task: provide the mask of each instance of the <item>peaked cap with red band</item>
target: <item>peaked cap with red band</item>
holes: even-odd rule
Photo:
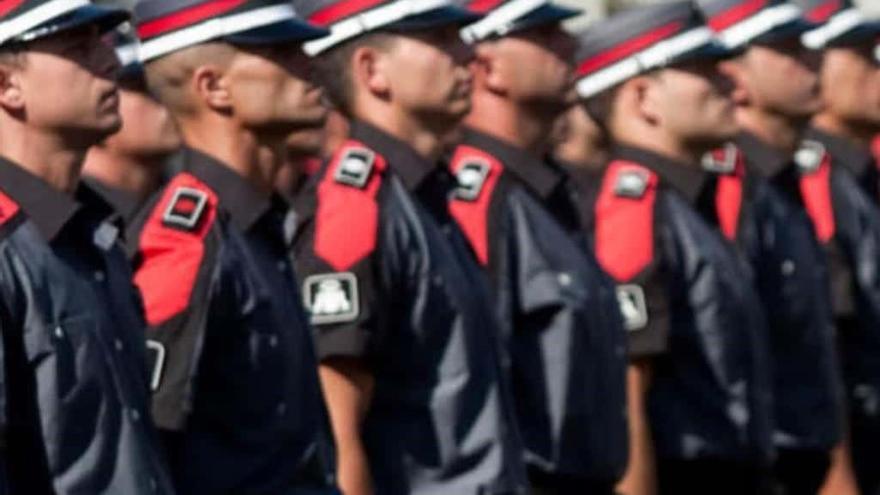
[[[96,24],[105,32],[128,20],[128,14],[124,10],[94,5],[90,0],[0,0],[0,44],[4,44],[29,41],[86,25]]]
[[[655,69],[695,59],[719,59],[731,56],[732,52],[720,42],[713,32],[706,24],[702,15],[691,1],[676,2],[644,6],[623,11],[579,34],[580,48],[576,56],[577,90],[581,98],[590,98],[627,80]]]
[[[280,0],[146,0],[138,3],[134,10],[137,34],[141,42],[140,59],[145,62],[194,45],[220,39],[239,45],[260,45],[303,42],[325,36],[327,31],[319,27],[308,24],[299,17],[290,1]]]
[[[796,0],[803,10],[805,17],[810,21],[820,26],[804,34],[802,39],[805,46],[812,49],[822,49],[829,46],[834,46],[856,44],[866,42],[874,42],[880,35],[880,21],[868,19],[850,0]]]
[[[404,30],[415,31],[453,25],[463,25],[472,23],[482,16],[461,7],[453,0],[294,0],[294,5],[310,22],[331,30],[329,35],[305,44],[305,50],[310,55],[315,56],[348,41],[368,33],[384,30]]]
[[[539,26],[560,22],[581,15],[583,11],[559,5],[549,0],[464,0],[462,4],[472,11],[485,16],[478,21],[465,27],[462,31],[462,38],[470,44],[492,38],[501,37],[511,33]]]
[[[710,27],[717,33],[720,40],[730,48],[737,49],[756,42],[768,43],[798,37],[819,26],[805,19],[802,9],[797,5],[787,0],[696,0]]]

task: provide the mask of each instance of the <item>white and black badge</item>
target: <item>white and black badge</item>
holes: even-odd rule
[[[172,198],[163,214],[163,224],[167,226],[190,232],[196,230],[205,211],[208,201],[208,195],[203,191],[188,187],[179,187],[174,192]]]
[[[635,285],[623,285],[617,287],[617,297],[625,329],[629,331],[635,331],[640,330],[646,327],[649,321],[645,295],[642,287]]]
[[[804,140],[793,158],[799,169],[802,173],[810,174],[816,172],[820,167],[825,156],[826,152],[824,145],[817,141],[809,140]]]
[[[466,201],[475,201],[480,195],[487,179],[491,168],[489,164],[484,160],[472,158],[467,160],[458,170],[456,177],[458,184],[455,193],[456,198]]]
[[[627,170],[621,172],[618,176],[615,185],[614,191],[616,195],[620,197],[638,199],[644,196],[648,188],[649,178],[646,172],[639,170]]]
[[[376,157],[374,152],[365,148],[350,148],[344,153],[336,170],[334,178],[336,182],[362,189],[367,185],[374,166]]]
[[[738,150],[735,145],[728,143],[720,150],[707,153],[702,157],[702,166],[704,170],[718,174],[731,174],[736,171],[736,165]]]
[[[334,273],[309,276],[304,283],[304,296],[306,309],[311,313],[311,324],[325,324],[349,322],[357,319],[360,313],[358,287],[358,282],[354,273]]]

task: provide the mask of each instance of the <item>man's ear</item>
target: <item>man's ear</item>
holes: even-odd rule
[[[749,106],[752,102],[750,89],[748,83],[749,78],[747,73],[748,69],[745,65],[747,61],[739,59],[723,61],[719,63],[718,68],[719,72],[730,81],[733,87],[730,93],[733,101],[739,107]]]
[[[498,41],[489,41],[480,43],[475,47],[474,54],[474,58],[471,64],[471,69],[474,76],[475,85],[496,94],[503,95],[507,93],[508,88],[499,64],[499,60],[497,56],[498,48]]]
[[[624,83],[620,89],[620,104],[626,106],[626,114],[637,116],[651,125],[655,125],[660,122],[662,113],[658,105],[659,98],[663,98],[659,93],[661,86],[656,79],[660,75],[656,74],[647,74],[649,75],[637,76]]]
[[[191,79],[192,88],[199,100],[210,109],[220,112],[226,113],[231,111],[233,107],[228,81],[224,70],[220,67],[214,64],[206,64],[196,68],[193,72]]]
[[[353,78],[356,87],[365,87],[370,94],[381,99],[387,99],[391,92],[391,80],[389,76],[388,58],[387,54],[371,46],[362,46],[355,49],[351,56],[350,64]]]
[[[4,63],[0,63],[0,107],[11,113],[19,113],[24,111],[25,107],[25,103],[24,94],[22,90],[20,70],[11,64]]]

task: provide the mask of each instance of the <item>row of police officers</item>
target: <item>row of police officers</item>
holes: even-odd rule
[[[875,495],[880,493],[880,162],[870,144],[880,132],[880,22],[865,19],[848,0],[683,0],[629,9],[574,35],[561,25],[582,12],[542,0],[141,0],[130,13],[84,0],[8,0],[0,9],[0,494],[391,495]]]

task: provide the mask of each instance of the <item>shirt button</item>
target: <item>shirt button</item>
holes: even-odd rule
[[[94,279],[98,282],[103,282],[106,278],[105,274],[101,271],[96,271],[94,274]]]
[[[286,272],[288,269],[288,263],[282,260],[277,263],[277,269],[281,272]]]
[[[272,335],[269,339],[269,345],[272,349],[277,347],[279,343],[279,339],[277,335]]]
[[[622,358],[625,357],[626,352],[624,347],[623,346],[619,346],[615,349],[615,353],[618,358]]]
[[[140,412],[136,409],[130,409],[129,413],[130,417],[133,422],[139,422],[141,418],[141,416]]]
[[[783,275],[788,276],[792,275],[795,272],[796,266],[794,262],[790,260],[785,260],[782,264],[781,269]]]
[[[56,338],[61,339],[65,338],[64,337],[64,329],[60,326],[56,326],[54,330],[54,334]]]
[[[570,274],[563,272],[558,275],[558,281],[560,285],[564,287],[568,287],[572,282],[572,279]]]
[[[150,480],[149,479],[151,491],[156,492],[158,492],[158,483],[154,477],[151,477]]]
[[[438,275],[433,275],[432,280],[433,285],[439,287],[443,285],[443,280],[442,276]]]
[[[118,338],[114,340],[114,345],[116,350],[119,352],[123,351],[124,347],[124,346],[123,342],[119,339]]]
[[[282,402],[278,404],[276,408],[276,412],[279,417],[281,417],[285,415],[287,411],[287,404],[283,402]]]

